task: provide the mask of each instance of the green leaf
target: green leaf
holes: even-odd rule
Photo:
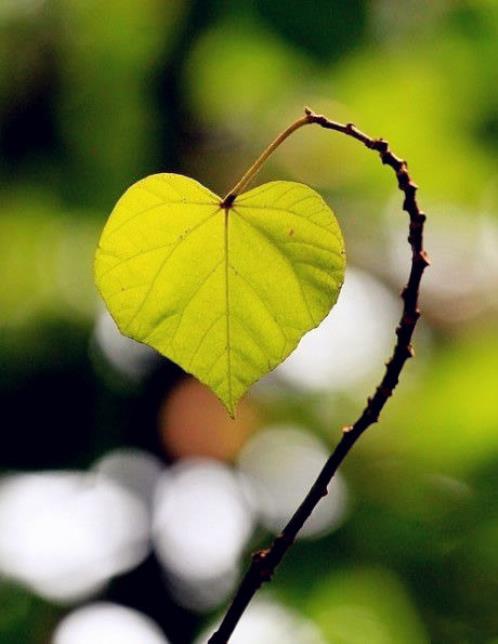
[[[123,334],[153,347],[211,388],[233,416],[238,401],[250,385],[281,363],[291,352],[305,333],[319,324],[336,301],[343,281],[345,261],[342,235],[333,213],[318,194],[303,184],[282,181],[265,184],[237,197],[228,211],[221,207],[222,199],[191,178],[173,174],[157,174],[133,184],[118,202],[103,231],[95,258],[96,283],[112,316]]]

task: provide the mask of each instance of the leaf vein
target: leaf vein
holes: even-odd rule
[[[198,230],[209,221],[218,213],[219,209],[218,209],[213,213],[208,216],[208,217],[197,224],[182,238],[166,256],[161,264],[158,268],[156,274],[144,296],[142,301],[128,323],[126,329],[129,330],[131,325],[143,308],[147,300],[155,286],[163,270],[174,253],[194,232]]]
[[[304,304],[310,320],[315,327],[316,323],[312,314],[299,277],[292,263],[280,247],[269,235],[262,231],[259,227],[255,226],[250,222],[246,221],[245,217],[239,211],[234,208],[234,210],[249,228],[257,233],[271,245],[285,261],[290,268],[293,275],[297,283],[303,299]]]
[[[196,296],[202,289],[206,284],[210,278],[216,271],[219,267],[223,261],[222,257],[212,268],[208,273],[201,281],[194,290],[194,291],[188,298],[184,306],[178,323],[169,344],[173,345],[176,338],[182,322],[188,308],[194,300]]]
[[[258,299],[263,305],[268,314],[271,318],[279,330],[285,340],[287,340],[287,337],[283,330],[282,326],[276,318],[273,312],[270,308],[268,304],[265,300],[260,294],[254,285],[232,265],[230,263],[229,266],[236,275],[251,289]]]
[[[109,268],[100,275],[101,280],[115,269],[126,264],[134,259],[152,252],[165,249],[177,243],[176,241],[170,243],[166,244],[162,244],[151,248],[141,250],[133,255],[123,258],[116,254],[102,248],[99,248],[99,252],[110,257],[114,257],[120,261]]]
[[[187,201],[182,200],[176,201],[172,201],[168,200],[160,203],[154,204],[138,212],[133,213],[133,215],[112,229],[108,231],[107,235],[110,236],[115,234],[119,230],[138,217],[154,210],[160,208],[170,205],[181,205],[185,206],[196,205],[208,206],[216,208],[216,213],[220,208],[212,203],[207,202]]]
[[[209,325],[202,335],[200,340],[197,345],[191,357],[189,362],[188,369],[192,367],[193,363],[199,352],[207,336],[221,319],[224,318],[224,312],[215,318]]]
[[[337,239],[339,239],[337,232],[329,227],[321,225],[316,222],[309,219],[309,216],[305,216],[303,213],[297,212],[289,208],[282,208],[267,206],[252,205],[238,204],[237,209],[243,208],[263,210],[281,212],[294,215],[305,220],[308,224],[312,225],[333,235]],[[326,204],[323,204],[314,214],[316,214],[322,210],[326,209]]]

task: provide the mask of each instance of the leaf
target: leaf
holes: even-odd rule
[[[250,385],[281,363],[291,352],[305,333],[319,324],[336,301],[343,281],[345,261],[342,234],[333,213],[318,194],[303,184],[281,181],[265,184],[238,196],[228,211],[221,207],[222,199],[191,178],[176,174],[157,174],[139,181],[126,191],[115,207],[102,233],[95,259],[96,283],[112,316],[123,334],[153,347],[211,388],[233,416],[238,401]]]

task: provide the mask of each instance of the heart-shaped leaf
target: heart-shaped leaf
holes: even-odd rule
[[[233,416],[238,401],[250,385],[282,362],[291,352],[305,333],[319,324],[336,301],[343,281],[345,261],[343,241],[339,226],[331,210],[317,193],[303,184],[281,181],[265,184],[237,197],[228,210],[222,207],[222,199],[194,180],[176,174],[157,174],[136,182],[119,200],[103,231],[95,258],[96,283],[112,316],[123,334],[153,347],[211,388]]]

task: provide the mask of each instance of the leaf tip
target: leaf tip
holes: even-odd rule
[[[232,420],[235,420],[236,416],[237,403],[233,403],[233,401],[228,401],[222,400],[222,402],[229,415]]]

